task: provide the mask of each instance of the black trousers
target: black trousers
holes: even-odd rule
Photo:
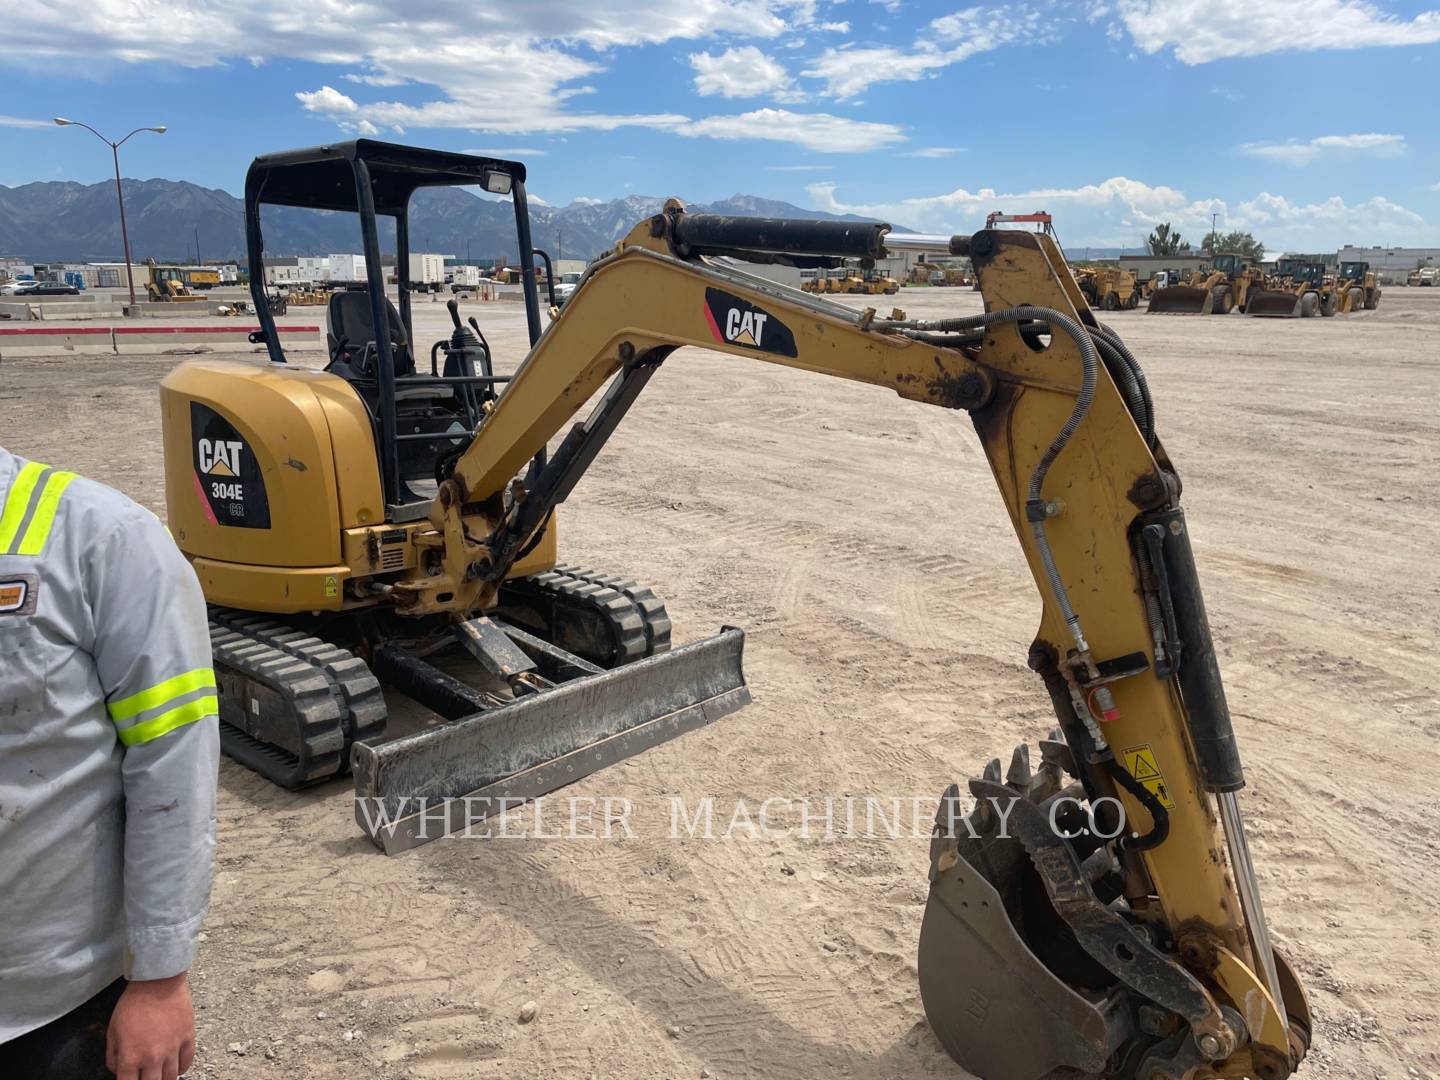
[[[0,1076],[14,1080],[112,1080],[113,1075],[105,1064],[107,1030],[113,1010],[128,981],[121,977],[72,1011],[41,1027],[0,1045]]]

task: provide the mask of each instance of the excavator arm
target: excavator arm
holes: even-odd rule
[[[723,252],[764,261],[873,257],[921,238],[887,237],[883,226],[858,225],[843,235],[790,221],[756,225],[687,215],[673,202],[594,265],[516,373],[441,486],[419,544],[419,572],[393,586],[400,612],[466,615],[492,607],[509,566],[537,539],[644,386],[676,348],[691,346],[876,385],[915,401],[970,413],[1044,604],[1029,662],[1049,690],[1059,721],[1032,767],[1028,746],[942,797],[931,852],[931,892],[921,939],[920,981],[930,1023],[952,1056],[986,1080],[1033,1080],[1053,1074],[1176,1080],[1213,1076],[1284,1080],[1304,1057],[1312,1026],[1302,988],[1269,941],[1235,793],[1244,783],[1201,598],[1176,474],[1157,436],[1151,398],[1135,357],[1090,313],[1051,236],[991,230],[942,242],[949,252],[973,259],[986,314],[931,323],[859,311],[765,281],[707,256]],[[546,456],[541,452],[597,393],[598,403]]]

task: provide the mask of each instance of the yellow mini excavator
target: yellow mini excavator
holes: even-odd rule
[[[513,201],[522,267],[534,264],[522,164],[363,140],[257,158],[246,181],[248,258],[268,364],[203,360],[180,364],[161,388],[170,525],[213,603],[211,629],[226,751],[266,775],[296,786],[353,767],[357,820],[389,852],[468,826],[501,801],[534,797],[745,704],[739,629],[670,649],[670,621],[649,589],[595,571],[557,565],[557,513],[647,383],[692,347],[868,384],[921,405],[970,414],[1000,496],[975,512],[1008,514],[1044,603],[1030,658],[1059,719],[1032,757],[1027,743],[939,797],[917,970],[926,1015],[949,1054],[983,1080],[1199,1080],[1214,1077],[1285,1080],[1306,1056],[1312,1023],[1302,985],[1270,940],[1237,798],[1244,781],[1173,466],[1157,434],[1157,413],[1137,358],[1090,310],[1050,235],[987,229],[970,236],[899,235],[884,224],[693,216],[673,199],[594,263],[544,330],[534,274],[523,275],[531,350],[511,376],[495,374],[481,328],[461,326],[426,350],[415,342],[403,276],[397,309],[385,298],[377,216],[394,218],[399,273],[408,266],[407,205],[419,186],[472,184]],[[263,295],[262,203],[358,213],[370,287],[331,298],[326,371],[288,365]],[[735,269],[735,260],[825,268],[906,251],[971,258],[985,302],[982,314],[928,321],[844,305]],[[390,729],[381,685],[428,708],[434,721],[405,735]],[[889,493],[876,527],[903,529],[907,508]]]

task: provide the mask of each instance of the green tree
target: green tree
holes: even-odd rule
[[[1225,234],[1214,233],[1207,235],[1202,244],[1202,249],[1206,254],[1235,253],[1244,256],[1252,262],[1263,261],[1265,246],[1259,242],[1248,232],[1233,231]]]
[[[1159,224],[1147,239],[1147,246],[1151,255],[1160,255],[1164,256],[1175,255],[1189,251],[1191,246],[1188,242],[1184,241],[1180,234],[1172,229],[1168,222]]]

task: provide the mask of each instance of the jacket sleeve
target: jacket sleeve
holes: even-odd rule
[[[219,748],[216,689],[204,599],[196,576],[156,517],[137,508],[92,547],[89,580],[96,667],[123,754],[122,767],[125,813],[123,894],[132,981],[166,978],[190,969],[211,886],[215,837],[214,817]]]

